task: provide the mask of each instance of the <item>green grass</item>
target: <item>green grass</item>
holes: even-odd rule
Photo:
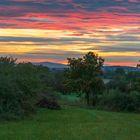
[[[74,94],[69,94],[71,95],[61,95],[61,100],[65,101],[66,102],[70,102],[74,103],[79,101],[80,99],[81,98],[76,96],[78,95]]]
[[[46,110],[41,110],[32,118],[20,121],[6,122],[0,122],[0,140],[140,140],[140,115],[138,114],[119,113],[111,112],[100,111],[87,109],[73,108],[69,108],[58,111]]]

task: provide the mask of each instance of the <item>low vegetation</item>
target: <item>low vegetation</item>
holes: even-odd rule
[[[37,108],[36,104],[39,102],[40,98],[42,98],[47,91],[48,86],[46,86],[45,80],[47,76],[49,73],[47,68],[39,66],[34,66],[33,64],[29,63],[16,63],[16,59],[14,59],[10,57],[1,57],[0,60],[0,119],[11,119],[24,118],[24,116],[27,116],[35,112]]]
[[[110,91],[105,91],[98,99],[97,107],[103,109],[113,111],[117,111],[134,112],[140,112],[140,93],[136,91],[132,91],[129,93],[125,93],[118,90],[108,90]]]

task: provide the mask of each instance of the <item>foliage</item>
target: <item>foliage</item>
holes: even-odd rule
[[[139,77],[137,78],[136,79],[135,81],[133,81],[131,88],[134,90],[138,91],[140,94],[140,78]]]
[[[12,58],[14,57],[9,57],[5,56],[7,57],[0,57],[0,65],[14,65],[17,59]]]
[[[121,91],[121,92],[125,92],[127,93],[132,91],[136,91],[140,92],[140,77],[139,79],[140,75],[140,72],[130,72],[126,74],[121,74],[117,73],[110,81],[110,82],[106,84],[106,87],[109,89],[117,89]]]
[[[64,71],[51,71],[49,77],[50,78],[47,78],[46,82],[48,86],[53,88],[53,90],[58,92],[65,93],[66,91],[66,89],[64,85],[64,79],[65,79],[64,75]]]
[[[136,112],[140,112],[140,93],[136,91],[133,91],[129,93],[124,93],[118,90],[108,90],[110,91],[106,91],[103,93],[104,94],[100,96],[98,104],[99,108],[102,108],[107,110],[116,111],[123,111]]]
[[[140,94],[140,72],[132,72],[130,73],[129,73],[126,75],[126,79],[129,83],[129,87],[130,91],[138,91]]]
[[[129,85],[129,81],[126,80],[125,77],[121,76],[120,78],[119,76],[113,79],[108,83],[106,85],[107,88],[110,89],[117,89],[121,91],[122,92],[128,92],[130,88]]]
[[[37,66],[35,66],[30,63],[22,63],[16,64],[16,59],[5,57],[1,57],[0,60],[0,118],[9,119],[23,117],[30,114],[34,112],[36,108],[35,104],[39,95],[42,91],[42,83],[40,77],[40,73],[38,70]]]
[[[92,52],[89,52],[81,58],[68,58],[69,69],[66,72],[66,86],[72,91],[85,93],[86,95],[87,104],[89,105],[90,104],[90,100],[92,97],[92,105],[95,105],[95,99],[96,95],[99,91],[103,89],[104,85],[102,80],[101,77],[102,73],[102,69],[101,69],[103,65],[104,61],[103,59],[96,54]]]

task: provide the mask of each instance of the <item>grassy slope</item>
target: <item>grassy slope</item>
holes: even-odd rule
[[[64,109],[60,111],[42,110],[36,115],[31,119],[23,120],[24,121],[8,122],[0,122],[0,140],[140,140],[140,115],[136,114],[118,113],[116,113],[100,111],[84,109],[74,108],[70,108],[68,109]]]

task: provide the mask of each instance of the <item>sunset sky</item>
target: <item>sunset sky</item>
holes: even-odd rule
[[[0,0],[0,56],[12,56],[17,58],[21,61],[30,61],[35,62],[48,61],[53,62],[66,63],[66,57],[79,57],[87,52],[92,51],[96,52],[106,60],[106,65],[128,65],[135,66],[140,58],[140,0]]]

